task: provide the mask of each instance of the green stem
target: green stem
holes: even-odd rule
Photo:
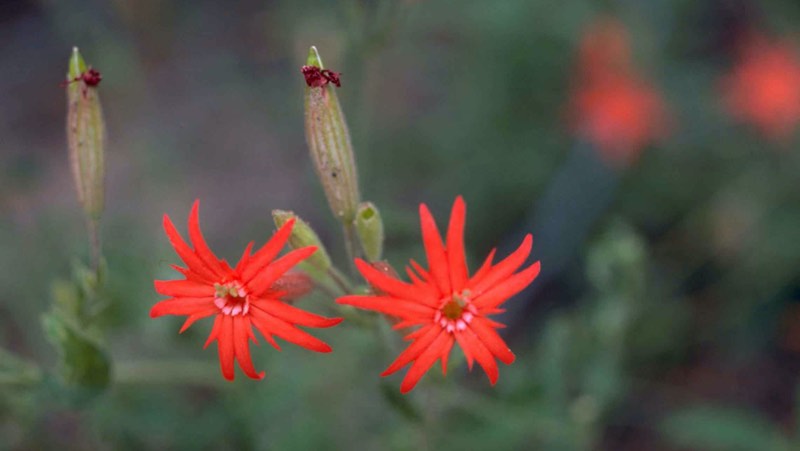
[[[343,294],[346,294],[339,285],[333,286],[328,282],[324,280],[314,280],[314,286],[321,291],[333,299],[337,298]]]
[[[338,269],[333,265],[328,268],[328,274],[330,278],[337,286],[342,292],[342,294],[354,294],[354,288],[352,284],[347,277]]]
[[[100,273],[101,249],[101,240],[99,228],[99,219],[91,217],[87,219],[87,227],[89,240],[92,268],[99,280]]]
[[[344,238],[345,242],[345,246],[348,258],[348,267],[352,273],[355,271],[354,263],[354,259],[359,256],[356,240],[356,235],[354,226],[352,222],[344,222],[343,225]]]

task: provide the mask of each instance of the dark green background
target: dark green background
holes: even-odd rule
[[[800,366],[800,197],[798,140],[776,144],[727,118],[720,104],[719,80],[731,67],[736,32],[750,26],[773,36],[797,36],[800,7],[794,0],[502,1],[116,1],[10,0],[0,8],[0,346],[45,369],[45,382],[32,388],[0,383],[0,449],[299,449],[790,450],[797,446],[795,387]],[[443,225],[453,198],[462,193],[468,204],[467,246],[473,269],[492,247],[512,248],[526,231],[534,234],[534,258],[542,259],[543,273],[529,291],[510,301],[504,334],[518,358],[492,389],[478,368],[469,375],[457,353],[447,379],[440,378],[438,364],[408,398],[398,396],[399,376],[377,377],[402,344],[389,334],[391,353],[374,332],[349,325],[313,332],[334,346],[333,354],[319,355],[287,344],[280,354],[265,344],[253,351],[256,368],[267,370],[266,381],[222,381],[214,349],[201,350],[210,326],[206,320],[179,337],[180,318],[149,319],[147,311],[158,299],[151,280],[174,276],[167,264],[178,262],[160,228],[162,213],[169,213],[182,230],[192,200],[200,198],[205,237],[219,254],[233,260],[249,240],[264,241],[272,232],[270,209],[292,209],[312,223],[341,263],[341,239],[309,163],[303,133],[301,66],[310,45],[317,45],[327,66],[342,73],[341,101],[350,123],[364,197],[380,206],[386,225],[388,259],[399,267],[410,257],[423,259],[415,208],[425,201]],[[103,226],[112,307],[103,318],[115,372],[109,391],[78,407],[60,395],[55,352],[44,337],[39,318],[51,305],[53,282],[70,277],[72,260],[88,258],[85,234],[67,163],[63,77],[73,44],[104,76],[100,91],[108,127],[107,208]],[[612,170],[567,132],[564,118],[580,32],[602,13],[617,16],[631,33],[635,66],[664,94],[676,123],[669,138],[643,150],[640,160],[627,170]],[[319,294],[301,303],[308,310],[332,315],[331,300]]]

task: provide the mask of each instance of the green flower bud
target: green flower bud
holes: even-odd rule
[[[338,74],[325,70],[316,48],[312,46],[303,72],[306,76],[307,86],[305,90],[305,128],[307,141],[316,172],[322,184],[329,204],[335,216],[347,225],[353,221],[360,197],[355,162],[349,131],[335,89],[339,82]]]
[[[101,79],[99,72],[87,67],[77,48],[74,48],[70,59],[66,83],[67,91],[67,131],[70,162],[79,200],[88,216],[96,220],[102,212],[104,201],[104,180],[105,176],[104,153],[106,134],[102,111],[97,91],[97,87]]]
[[[364,202],[359,205],[356,215],[355,222],[356,231],[366,258],[371,262],[374,262],[381,259],[384,239],[384,231],[382,219],[379,211],[375,205],[370,202]]]
[[[289,241],[290,246],[295,249],[310,246],[318,247],[316,251],[299,266],[316,276],[325,275],[331,266],[331,260],[324,246],[315,231],[311,228],[309,224],[290,211],[278,210],[273,210],[272,214],[276,227],[280,228],[288,221],[294,217],[295,221]]]

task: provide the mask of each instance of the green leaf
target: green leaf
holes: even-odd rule
[[[109,357],[99,342],[88,334],[72,319],[64,312],[59,310],[54,310],[43,315],[42,324],[45,333],[50,342],[57,348],[60,357],[59,372],[62,380],[66,386],[74,389],[73,395],[80,400],[93,397],[101,392],[109,385],[111,373]]]

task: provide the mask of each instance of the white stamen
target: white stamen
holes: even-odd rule
[[[465,322],[463,320],[459,319],[456,323],[456,328],[460,331],[461,331],[465,330],[467,326]]]
[[[214,303],[218,308],[223,309],[226,304],[226,302],[224,298],[215,298]]]
[[[226,305],[223,309],[222,307],[222,312],[227,315],[230,315],[232,310],[232,306],[228,305]]]
[[[234,305],[231,311],[231,315],[235,316],[242,312],[242,305],[240,304]]]
[[[470,312],[466,312],[462,317],[465,322],[468,323],[473,319],[473,314]]]
[[[453,324],[452,323],[448,323],[446,327],[447,332],[453,332],[455,328]]]

